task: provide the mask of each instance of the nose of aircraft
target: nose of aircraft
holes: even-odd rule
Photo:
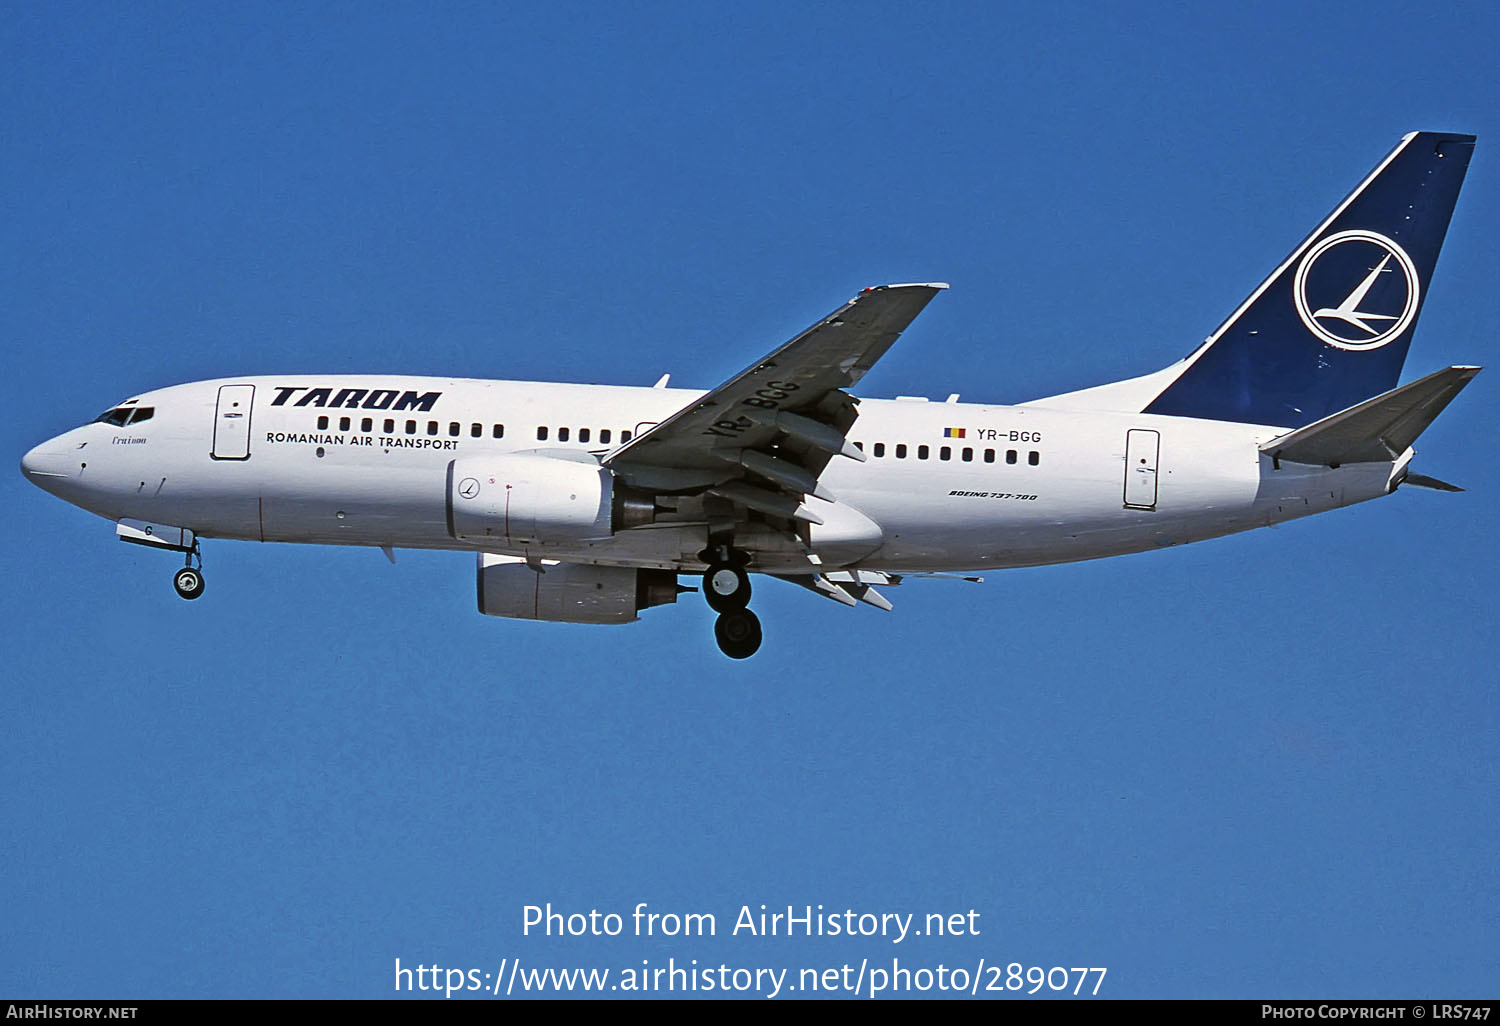
[[[21,462],[21,469],[24,476],[34,484],[49,490],[49,484],[69,478],[68,465],[71,454],[60,446],[56,438],[37,446],[24,455]]]

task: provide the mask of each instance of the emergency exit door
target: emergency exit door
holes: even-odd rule
[[[1124,490],[1124,504],[1127,508],[1155,510],[1157,502],[1157,468],[1159,453],[1159,431],[1133,428],[1127,432]]]
[[[223,460],[244,460],[249,458],[249,450],[251,426],[251,411],[255,385],[222,385],[218,392],[211,458]]]

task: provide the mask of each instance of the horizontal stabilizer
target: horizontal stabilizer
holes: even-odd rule
[[[1459,366],[1439,371],[1266,442],[1259,449],[1274,458],[1303,464],[1337,466],[1347,463],[1394,461],[1405,451],[1482,368]]]
[[[1449,492],[1464,492],[1463,488],[1426,475],[1414,474],[1409,473],[1401,480],[1401,484],[1428,489]]]

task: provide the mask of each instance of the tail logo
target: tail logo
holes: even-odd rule
[[[1309,251],[1297,269],[1293,290],[1298,315],[1311,333],[1330,345],[1347,350],[1370,350],[1379,348],[1401,335],[1412,322],[1418,308],[1420,281],[1410,256],[1393,239],[1369,230],[1347,230],[1326,237]],[[1315,306],[1308,296],[1335,301],[1333,305]]]

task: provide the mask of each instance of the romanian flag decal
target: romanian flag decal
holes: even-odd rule
[[[944,429],[944,438],[955,438],[962,439],[966,437],[966,429],[949,427]]]

